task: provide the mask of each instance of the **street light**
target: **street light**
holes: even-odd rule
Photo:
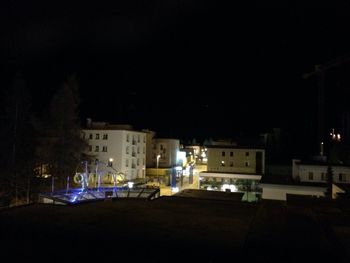
[[[158,173],[159,158],[162,156],[158,154],[156,158],[156,175],[158,179],[159,186],[160,188],[160,179]]]

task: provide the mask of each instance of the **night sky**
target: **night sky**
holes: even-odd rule
[[[0,11],[0,54],[1,76],[5,87],[10,83],[16,71],[21,70],[27,85],[31,90],[34,100],[34,109],[38,112],[42,111],[45,104],[42,99],[47,99],[61,85],[67,74],[75,73],[80,81],[80,91],[82,100],[81,118],[91,117],[95,120],[132,124],[136,127],[156,130],[160,136],[173,137],[205,137],[230,136],[243,131],[265,132],[273,127],[292,127],[296,125],[302,129],[308,127],[316,114],[317,89],[312,80],[303,80],[302,75],[313,70],[315,64],[323,63],[350,52],[350,8],[346,4],[327,6],[317,4],[290,4],[286,1],[279,1],[242,7],[209,1],[179,0],[157,1],[131,1],[121,0],[109,6],[99,2],[66,3],[58,1],[2,1]],[[338,86],[343,95],[346,88]],[[332,92],[337,87],[331,85]]]

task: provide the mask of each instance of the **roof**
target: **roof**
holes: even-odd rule
[[[247,146],[231,145],[209,145],[207,146],[205,147],[208,148],[228,149],[254,149],[265,150],[265,148],[260,146]]]

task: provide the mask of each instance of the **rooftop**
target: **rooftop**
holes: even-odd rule
[[[273,201],[265,201],[255,204],[241,202],[234,199],[218,197],[210,192],[204,193],[193,190],[178,196],[164,197],[151,201],[136,199],[111,200],[80,204],[73,206],[59,206],[38,204],[0,211],[0,239],[2,250],[7,252],[13,260],[18,259],[34,260],[44,262],[53,257],[59,260],[81,261],[86,260],[109,260],[122,259],[134,262],[138,260],[145,262],[176,262],[180,261],[209,262],[226,262],[233,258],[237,261],[242,260],[249,262],[294,262],[307,261],[314,262],[318,260],[333,262],[349,262],[346,245],[350,243],[350,235],[343,231],[341,236],[335,232],[329,235],[324,231],[325,223],[333,222],[333,216],[344,223],[341,227],[350,228],[349,220],[341,219],[350,216],[350,210],[338,210],[337,214],[327,214],[327,221],[323,220],[323,213],[310,207],[306,208],[290,207],[285,202]],[[336,228],[328,227],[329,231]]]

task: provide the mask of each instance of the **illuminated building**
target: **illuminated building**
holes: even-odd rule
[[[83,129],[83,135],[89,146],[86,153],[99,161],[103,163],[108,163],[110,159],[114,161],[111,164],[116,171],[124,174],[126,180],[132,180],[138,178],[145,178],[146,158],[146,136],[145,132],[133,130],[131,125],[115,125],[103,122],[92,122],[89,120],[87,129]],[[92,171],[95,168],[91,167]],[[92,167],[95,164],[91,164]]]

